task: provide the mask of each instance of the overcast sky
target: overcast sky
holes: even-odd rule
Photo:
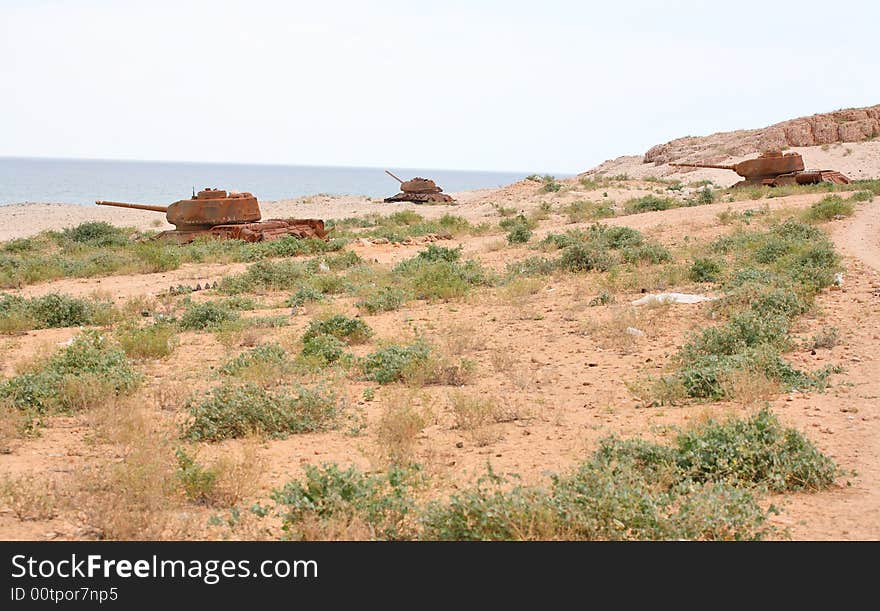
[[[220,1],[0,0],[0,156],[109,158],[466,169],[578,172],[614,156],[644,152],[649,146],[680,136],[762,126],[806,114],[880,103],[880,2],[677,1],[651,2],[480,1]]]

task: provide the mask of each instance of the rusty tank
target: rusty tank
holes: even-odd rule
[[[203,236],[225,239],[239,239],[250,242],[268,241],[290,235],[299,238],[310,238],[327,239],[328,233],[325,229],[323,221],[318,219],[273,219],[262,221],[260,208],[256,197],[249,193],[228,192],[222,189],[205,188],[190,198],[177,201],[167,206],[160,206],[110,201],[95,201],[98,205],[164,212],[168,223],[174,225],[176,229],[158,234],[155,238],[184,244]]]
[[[435,182],[429,179],[418,177],[405,181],[401,179],[386,169],[385,172],[400,183],[401,192],[393,196],[383,199],[385,203],[406,201],[416,203],[449,203],[454,202],[453,198],[446,194],[442,193],[443,189],[437,186]]]
[[[805,170],[805,166],[802,156],[797,153],[783,153],[777,150],[763,152],[759,157],[730,165],[699,163],[671,163],[670,166],[681,167],[708,168],[732,170],[745,179],[733,185],[732,189],[747,186],[765,186],[802,185],[826,182],[838,184],[846,184],[850,182],[849,178],[839,172],[832,170]]]

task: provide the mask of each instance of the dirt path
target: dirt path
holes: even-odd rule
[[[841,327],[854,329],[848,340],[852,352],[844,364],[851,388],[836,389],[832,395],[806,401],[802,410],[820,422],[821,441],[844,468],[852,471],[846,487],[819,495],[803,494],[790,497],[789,516],[797,516],[797,522],[780,521],[788,525],[795,539],[880,539],[880,362],[875,353],[880,337],[880,300],[877,293],[880,288],[880,206],[877,201],[860,207],[852,218],[832,224],[831,235],[837,249],[845,255],[846,274],[843,293],[837,293],[852,305],[845,310],[850,320],[835,320]],[[832,308],[832,303],[820,303],[829,309],[829,318],[841,317],[844,308]],[[797,410],[798,406],[780,401],[784,413]]]
[[[833,238],[836,245],[842,252],[858,259],[874,270],[880,272],[880,200],[876,200],[863,205],[852,218],[840,223],[833,232]]]

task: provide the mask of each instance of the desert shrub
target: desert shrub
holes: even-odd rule
[[[540,179],[543,183],[542,190],[548,193],[557,192],[562,189],[562,185],[558,182],[554,176],[550,175],[545,175]]]
[[[396,267],[396,271],[403,272],[412,267],[417,267],[422,264],[428,262],[455,262],[459,261],[461,257],[462,247],[450,248],[429,244],[427,248],[419,252],[413,258],[402,261]]]
[[[209,504],[211,498],[213,497],[219,474],[217,470],[209,467],[205,467],[196,462],[195,458],[179,448],[175,453],[178,464],[177,477],[187,498],[197,503],[204,504]]]
[[[421,341],[417,341],[407,346],[393,345],[388,345],[364,357],[360,363],[366,379],[384,384],[403,380],[407,373],[427,362],[431,352],[431,347]]]
[[[240,295],[235,295],[221,300],[220,304],[227,309],[239,311],[252,311],[260,308],[261,307],[258,301],[251,297]]]
[[[672,256],[668,249],[657,243],[649,243],[636,246],[628,246],[621,249],[621,260],[627,263],[638,263],[642,262],[652,264],[657,264],[672,261]]]
[[[724,282],[725,296],[713,305],[713,312],[729,315],[729,321],[721,326],[709,328],[691,338],[678,353],[676,374],[660,381],[657,389],[681,387],[687,396],[716,399],[731,397],[737,378],[746,375],[780,384],[782,388],[825,388],[828,376],[836,370],[827,368],[811,373],[798,371],[780,356],[794,345],[789,335],[792,320],[809,309],[815,294],[832,283],[839,268],[839,258],[831,244],[822,232],[811,225],[789,219],[764,231],[737,231],[714,242],[709,249],[734,259],[740,268]]]
[[[297,288],[311,273],[301,261],[286,260],[278,261],[266,261],[257,262],[249,266],[245,272],[223,278],[220,282],[219,291],[228,294],[233,294],[292,289]]]
[[[461,248],[451,249],[430,244],[428,248],[409,259],[402,261],[395,266],[392,273],[402,280],[403,285],[416,299],[441,300],[463,297],[473,286],[489,285],[492,281],[487,271],[477,261],[460,262]]]
[[[196,330],[215,329],[224,323],[238,319],[238,314],[222,304],[214,301],[208,301],[209,302],[195,303],[191,304],[181,316],[179,322],[180,329],[189,330]]]
[[[103,221],[91,222],[85,222],[73,227],[62,229],[61,236],[65,239],[78,244],[86,244],[98,247],[115,246],[127,244],[129,241],[127,233],[123,230]]]
[[[711,188],[705,187],[699,189],[697,192],[696,197],[688,199],[686,202],[686,206],[695,206],[713,204],[716,200],[716,193]]]
[[[50,293],[42,296],[28,299],[16,295],[6,294],[0,295],[0,327],[9,329],[14,332],[30,329],[56,328],[100,324],[106,324],[112,319],[113,313],[112,304],[106,301],[80,299],[61,294]]]
[[[177,339],[174,327],[172,325],[160,322],[141,327],[133,325],[126,325],[116,330],[114,334],[116,339],[128,357],[139,359],[160,358],[167,356],[173,351],[177,343]]]
[[[219,369],[219,373],[224,376],[240,376],[244,373],[255,368],[267,368],[276,370],[283,369],[289,362],[287,353],[278,343],[270,343],[255,347],[231,359]]]
[[[695,282],[717,282],[723,269],[722,263],[716,259],[704,258],[696,258],[692,263],[688,271],[688,277]]]
[[[818,333],[814,334],[808,342],[806,347],[811,350],[824,349],[830,349],[841,343],[840,334],[839,330],[835,327],[831,326],[824,326]]]
[[[132,254],[139,260],[138,271],[152,273],[167,271],[173,270],[179,268],[183,260],[182,254],[178,249],[171,245],[160,242],[152,241],[135,243],[132,247]]]
[[[664,197],[660,197],[653,195],[647,195],[642,197],[628,200],[624,205],[625,211],[629,214],[633,214],[651,211],[657,211],[671,209],[679,206],[679,204],[675,199]]]
[[[324,293],[310,286],[299,287],[296,292],[289,296],[285,301],[285,305],[289,307],[300,307],[310,302],[324,301]]]
[[[0,382],[0,399],[29,413],[39,414],[80,409],[96,405],[114,396],[130,392],[139,384],[140,376],[131,366],[123,351],[110,343],[107,338],[94,331],[86,331],[79,335],[67,346],[57,352],[38,368]]]
[[[359,318],[353,318],[340,314],[326,318],[313,320],[309,325],[303,337],[304,343],[320,335],[330,335],[350,345],[366,342],[373,334],[373,330]]]
[[[589,201],[576,201],[568,204],[561,209],[561,212],[566,215],[569,223],[578,223],[590,220],[595,220],[615,216],[615,212],[612,206],[606,203],[600,203]]]
[[[853,204],[837,195],[829,195],[821,200],[813,204],[806,210],[804,215],[806,220],[813,222],[818,222],[831,220],[837,217],[845,217],[852,216],[854,209]]]
[[[411,403],[397,400],[390,403],[384,411],[376,427],[376,434],[383,458],[391,464],[403,465],[412,463],[418,441],[418,437],[425,427],[427,420],[424,412],[414,407]]]
[[[671,261],[671,253],[659,243],[647,241],[641,233],[631,228],[623,226],[610,226],[596,223],[585,230],[571,230],[561,234],[549,234],[541,241],[540,246],[545,249],[561,249],[562,253],[558,261],[535,260],[530,262],[525,271],[529,273],[550,273],[554,268],[572,272],[599,271],[607,271],[622,263],[640,263],[644,262],[654,264]],[[524,266],[521,262],[516,266]]]
[[[515,217],[502,220],[499,224],[501,228],[507,231],[507,240],[509,244],[515,244],[526,243],[531,239],[533,227],[535,223],[521,214]]]
[[[871,202],[875,196],[875,193],[869,190],[865,190],[861,191],[858,191],[852,194],[848,199],[848,201],[853,202]]]
[[[374,314],[378,312],[398,310],[407,300],[409,294],[403,289],[392,286],[381,286],[367,293],[364,298],[357,302],[356,306],[370,314]]]
[[[346,354],[346,350],[347,344],[335,336],[327,334],[320,334],[312,336],[303,339],[302,356],[320,366],[330,364],[341,360]]]
[[[356,523],[368,530],[370,538],[387,539],[402,539],[411,538],[412,525],[410,515],[414,511],[415,503],[412,493],[413,486],[419,482],[417,468],[395,466],[385,473],[377,475],[368,475],[353,466],[343,470],[334,464],[326,464],[319,467],[307,464],[303,481],[291,481],[271,494],[275,507],[283,522],[283,529],[289,538],[299,539],[305,536],[305,528],[315,523],[325,526],[334,523],[346,526]]]
[[[526,259],[508,264],[506,270],[506,276],[508,281],[512,281],[521,276],[535,276],[551,274],[560,268],[557,260],[553,260],[542,257],[530,257]]]
[[[595,270],[602,271],[606,271],[612,267],[614,263],[613,259],[606,250],[599,245],[586,243],[568,245],[563,251],[558,264],[560,269],[571,272],[582,272]]]
[[[215,388],[199,402],[191,401],[186,405],[190,417],[184,432],[185,437],[193,441],[219,441],[231,438],[239,438],[255,433],[277,438],[291,434],[324,430],[333,427],[339,410],[334,396],[320,389],[311,389],[299,386],[291,390],[284,388],[265,389],[255,384],[248,383],[243,385],[225,384]]]
[[[731,419],[726,422],[710,422],[692,431],[680,434],[676,440],[676,464],[683,477],[697,481],[723,482],[735,486],[762,485],[776,492],[799,490],[821,490],[831,485],[839,473],[833,461],[818,450],[815,445],[795,429],[783,427],[776,416],[765,408],[746,420]]]
[[[571,471],[552,477],[550,487],[518,485],[514,478],[499,477],[489,465],[485,477],[446,498],[423,501],[414,494],[419,483],[418,468],[396,466],[386,473],[366,475],[354,467],[343,469],[333,464],[306,467],[305,476],[273,492],[274,508],[289,538],[337,536],[353,533],[370,539],[493,540],[563,539],[568,540],[759,540],[775,532],[766,519],[775,508],[763,509],[757,496],[767,491],[816,491],[831,486],[839,473],[835,464],[798,431],[783,427],[767,408],[746,419],[710,420],[690,430],[678,433],[670,444],[663,445],[638,439],[623,440],[613,436],[601,440],[598,448]],[[263,516],[271,509],[259,507],[254,509]]]

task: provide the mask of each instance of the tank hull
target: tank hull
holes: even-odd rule
[[[312,238],[326,240],[329,235],[324,226],[323,220],[315,219],[273,219],[264,221],[250,223],[220,224],[203,229],[173,230],[160,233],[154,239],[180,244],[189,243],[199,238],[206,237],[214,239],[237,239],[249,242],[258,242],[275,240],[288,236],[303,239]]]
[[[387,203],[401,202],[424,203],[450,203],[455,202],[453,198],[446,194],[438,192],[429,192],[425,193],[411,192],[402,192],[382,200]]]
[[[743,180],[733,185],[732,188],[738,188],[756,186],[768,186],[773,187],[784,186],[817,184],[821,183],[844,184],[850,184],[850,179],[838,171],[830,170],[810,170],[806,171],[793,172],[765,178],[760,177]]]

